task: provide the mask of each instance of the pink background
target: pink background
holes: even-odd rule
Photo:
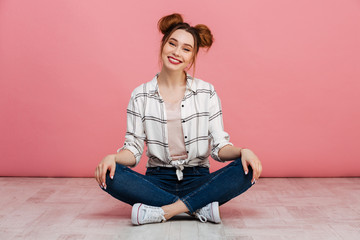
[[[98,162],[123,144],[126,126],[126,107],[132,90],[141,83],[148,81],[159,71],[158,54],[161,36],[156,29],[157,20],[164,15],[179,11],[190,24],[205,23],[211,28],[215,37],[215,43],[208,53],[201,53],[198,59],[196,76],[214,84],[222,100],[225,127],[235,145],[251,148],[261,159],[264,167],[263,176],[269,177],[302,176],[360,176],[360,152],[359,148],[360,130],[360,2],[356,0],[341,1],[337,0],[227,1],[207,0],[201,1],[185,0],[174,2],[166,0],[144,1],[130,1],[42,0],[24,1],[2,0],[0,4],[0,63],[1,159],[0,176],[68,176],[91,177]],[[136,171],[144,172],[146,161],[144,156]],[[220,168],[223,164],[211,160],[213,170]]]

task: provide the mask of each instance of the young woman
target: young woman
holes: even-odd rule
[[[162,64],[161,70],[151,81],[141,85],[133,91],[127,110],[127,129],[124,146],[118,150],[116,154],[107,155],[98,165],[95,172],[95,177],[101,188],[116,198],[133,206],[131,219],[133,224],[138,225],[148,223],[163,222],[178,214],[186,212],[203,222],[210,221],[216,223],[221,223],[219,206],[242,193],[252,186],[261,174],[262,168],[260,161],[251,150],[234,146],[229,141],[229,135],[223,130],[222,112],[219,98],[211,84],[190,76],[187,72],[191,67],[195,68],[196,56],[200,48],[211,48],[213,37],[208,27],[201,24],[193,27],[184,22],[180,14],[173,14],[161,18],[158,23],[159,30],[164,34],[161,44],[160,57]],[[130,169],[139,163],[144,147],[146,142],[148,159],[146,175],[140,174]],[[221,162],[234,160],[229,164],[216,172],[209,174],[209,154],[214,159]]]

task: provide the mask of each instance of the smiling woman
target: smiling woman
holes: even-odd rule
[[[149,82],[142,84],[133,91],[127,110],[127,130],[124,146],[118,150],[117,154],[108,155],[98,165],[95,172],[95,177],[101,188],[116,198],[133,206],[131,220],[134,225],[159,222],[165,221],[178,214],[186,212],[203,222],[210,221],[216,223],[221,223],[219,206],[242,193],[252,186],[261,174],[262,166],[256,155],[251,150],[233,146],[229,139],[229,135],[224,130],[220,100],[212,84],[190,76],[187,72],[191,67],[195,68],[196,57],[200,47],[209,49],[213,42],[213,37],[209,28],[201,24],[194,27],[184,22],[180,14],[173,14],[162,18],[158,21],[158,28],[164,35],[162,39],[160,51],[160,59],[162,63],[161,71]],[[142,175],[130,169],[138,164],[142,155],[145,142],[147,146],[147,154],[148,158],[146,175]],[[210,174],[209,169],[209,155],[217,161],[222,162],[233,160],[233,162],[217,171]]]
[[[162,61],[164,65],[167,65],[166,68],[173,68],[175,64],[177,69],[182,69],[185,67],[187,68],[192,61],[194,56],[193,52],[193,48],[194,42],[192,35],[184,30],[180,29],[174,32],[171,37],[164,46],[162,52]]]
[[[173,14],[171,15],[165,16],[159,20],[158,25],[158,30],[164,34],[161,43],[160,59],[162,59],[162,63],[165,63],[163,56],[167,43],[168,44],[174,47],[178,47],[179,46],[182,51],[186,52],[191,53],[191,62],[186,68],[188,71],[193,65],[193,76],[194,78],[195,69],[196,57],[200,47],[209,49],[213,42],[213,36],[209,28],[205,25],[201,24],[191,27],[188,23],[184,23],[181,14]],[[183,30],[187,38],[180,33],[174,34],[178,30]],[[178,42],[177,37],[185,37],[184,42]]]

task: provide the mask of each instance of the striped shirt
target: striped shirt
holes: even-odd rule
[[[214,88],[211,84],[196,78],[192,78],[188,73],[185,93],[181,103],[181,120],[184,139],[187,155],[187,159],[176,160],[172,160],[169,149],[168,136],[166,109],[164,101],[160,96],[157,81],[158,73],[151,81],[143,84],[136,88],[131,95],[127,110],[127,130],[123,147],[119,148],[117,152],[126,149],[132,152],[136,159],[135,167],[139,162],[142,155],[145,142],[147,145],[147,152],[148,160],[147,167],[154,167],[158,166],[167,167],[176,167],[179,180],[182,180],[182,171],[183,167],[197,166],[209,167],[209,154],[215,160],[223,162],[218,155],[219,150],[226,145],[233,145],[229,141],[229,135],[224,131],[221,106],[220,100]]]

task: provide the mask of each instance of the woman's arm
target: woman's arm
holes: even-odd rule
[[[125,149],[113,155],[115,155],[115,162],[125,166],[134,166],[136,163],[136,159],[134,155],[130,150]]]
[[[241,156],[241,148],[230,145],[226,145],[220,149],[218,154],[221,160],[224,161],[234,160]]]
[[[253,177],[252,181],[253,183],[260,177],[262,170],[262,166],[260,161],[256,155],[249,149],[245,149],[245,148],[242,149],[234,146],[228,145],[225,146],[219,150],[219,155],[220,159],[224,161],[233,160],[241,156],[242,164],[246,175],[248,172],[248,166],[250,165],[253,170]]]

